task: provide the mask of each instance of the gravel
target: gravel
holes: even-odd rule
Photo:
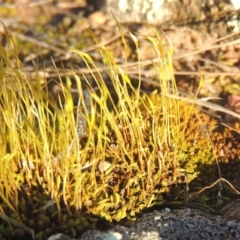
[[[153,211],[153,212],[144,214],[140,219],[138,219],[134,227],[128,228],[118,225],[117,225],[110,231],[106,232],[87,230],[78,240],[149,240],[198,240],[202,239],[206,240],[210,239],[223,240],[240,239],[240,224],[235,220],[228,221],[221,216],[212,216],[197,210],[190,209],[178,210],[171,210],[167,208],[161,211]]]

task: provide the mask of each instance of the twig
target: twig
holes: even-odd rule
[[[198,106],[205,107],[210,109],[214,111],[214,112],[218,111],[240,119],[240,114],[237,113],[233,111],[227,109],[217,104],[214,104],[206,101],[206,99],[197,99],[199,98],[192,99],[188,97],[172,95],[173,94],[167,94],[167,96],[175,99],[179,99],[186,102],[190,103],[195,104]]]
[[[213,187],[217,184],[222,181],[226,182],[239,196],[240,194],[240,193],[229,181],[224,178],[221,177],[212,184],[203,188],[197,192],[193,193],[190,194],[185,200],[185,202],[187,202],[196,197],[204,191]]]

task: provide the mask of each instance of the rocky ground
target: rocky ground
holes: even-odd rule
[[[102,232],[95,230],[89,230],[76,240],[80,240],[134,240],[138,239],[143,240],[190,240],[199,240],[203,239],[210,240],[221,240],[240,239],[240,216],[238,211],[240,206],[239,201],[236,201],[222,208],[221,215],[213,216],[198,210],[191,209],[173,210],[166,208],[160,211],[155,210],[149,213],[146,213],[136,221],[135,225],[131,227],[126,227],[118,225],[108,231]],[[58,234],[49,238],[49,240],[70,240],[69,236]]]

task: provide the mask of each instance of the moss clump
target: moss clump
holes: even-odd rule
[[[15,227],[19,227],[29,234],[34,230],[36,239],[42,239],[55,232],[61,232],[77,238],[86,228],[96,228],[96,221],[103,218],[109,221],[119,221],[125,218],[135,218],[143,209],[177,200],[182,203],[189,192],[187,185],[194,191],[199,190],[203,181],[211,181],[208,175],[205,180],[202,171],[212,174],[211,166],[215,165],[215,155],[210,135],[216,126],[216,122],[201,114],[194,105],[179,100],[171,64],[172,49],[169,41],[153,29],[154,37],[146,37],[157,56],[152,66],[158,76],[157,84],[162,94],[141,94],[141,80],[133,84],[126,69],[116,63],[113,53],[96,40],[99,52],[102,56],[113,91],[110,90],[90,55],[74,50],[90,70],[91,80],[84,75],[73,74],[72,81],[66,77],[65,82],[59,77],[57,83],[60,93],[56,98],[52,98],[48,90],[48,80],[37,76],[33,81],[25,74],[15,49],[1,47],[0,75],[3,79],[3,85],[0,91],[0,117],[3,123],[0,136],[1,147],[0,156],[1,165],[0,174],[2,181],[0,185],[1,217]],[[75,106],[72,93],[73,80],[76,87],[78,100]],[[138,42],[136,36],[129,32],[138,52]],[[84,129],[78,132],[79,120]],[[139,77],[141,69],[141,60],[139,55]],[[83,89],[82,85],[87,85],[87,90]],[[174,94],[175,98],[169,97]]]

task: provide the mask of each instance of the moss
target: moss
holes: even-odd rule
[[[232,132],[226,129],[220,134],[217,128],[217,122],[199,111],[194,104],[189,104],[178,99],[178,93],[172,71],[171,59],[172,49],[167,39],[163,45],[163,39],[154,28],[155,37],[147,37],[159,59],[151,66],[157,73],[161,94],[141,94],[141,82],[133,85],[129,75],[117,64],[113,53],[105,46],[95,39],[113,89],[111,92],[90,55],[77,50],[73,50],[90,70],[91,81],[85,76],[73,75],[79,93],[77,97],[81,100],[80,105],[74,105],[74,100],[71,94],[71,80],[67,76],[65,82],[59,77],[58,85],[61,92],[61,98],[54,99],[47,93],[48,85],[47,80],[36,77],[34,82],[26,76],[16,50],[8,51],[2,47],[1,52],[3,58],[0,71],[4,83],[0,93],[0,111],[3,124],[0,140],[3,150],[1,154],[2,167],[0,172],[2,183],[0,187],[1,213],[29,227],[25,231],[30,234],[30,229],[34,229],[36,239],[41,239],[54,233],[61,232],[77,238],[86,228],[96,228],[100,221],[119,221],[126,218],[134,219],[138,213],[155,205],[162,206],[169,204],[174,207],[189,206],[213,211],[209,203],[214,204],[214,189],[201,195],[195,193],[219,177],[216,158],[223,148],[224,152],[220,165],[232,160],[233,166],[228,165],[232,169],[238,157],[238,137],[234,140]],[[87,134],[81,137],[77,133],[76,110],[84,122],[84,130]],[[90,103],[86,103],[81,82],[88,86]],[[6,79],[6,68],[12,70]],[[236,176],[233,168],[231,175]],[[134,41],[134,36],[130,35]]]

